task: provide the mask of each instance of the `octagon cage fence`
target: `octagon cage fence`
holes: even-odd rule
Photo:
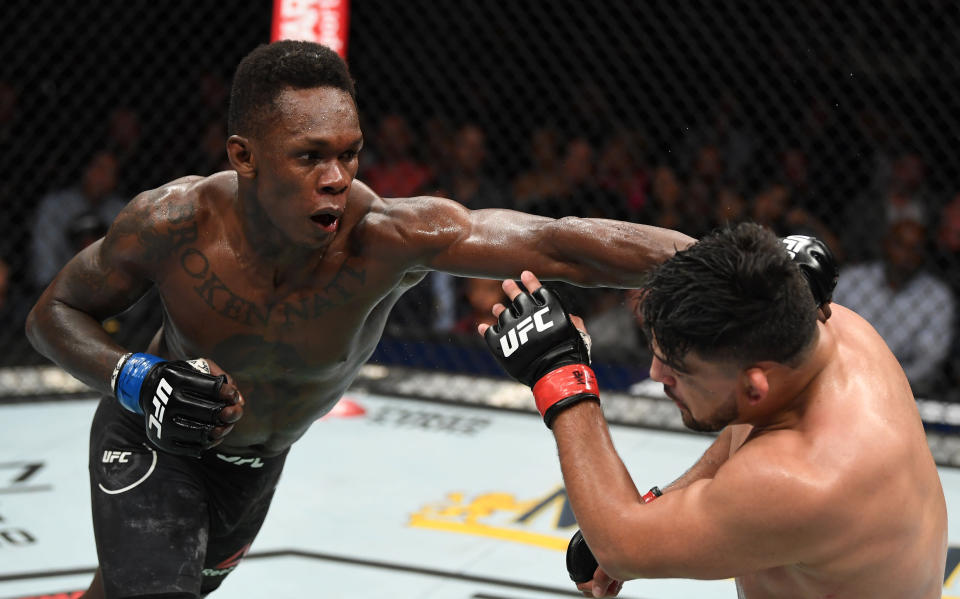
[[[505,207],[548,216],[606,217],[665,226],[697,237],[727,223],[754,220],[782,235],[807,232],[830,243],[842,266],[836,302],[853,307],[872,322],[896,354],[912,383],[940,463],[958,460],[953,426],[960,420],[960,319],[955,316],[960,277],[960,111],[957,106],[960,5],[946,0],[910,1],[707,2],[688,0],[587,3],[571,0],[491,2],[355,0],[350,6],[347,59],[357,86],[365,143],[358,177],[383,196],[442,195],[472,208]],[[270,38],[273,6],[268,2],[104,0],[9,0],[2,9],[5,34],[0,40],[0,196],[6,217],[0,221],[0,395],[21,402],[44,393],[77,394],[85,390],[32,349],[22,332],[29,308],[69,256],[102,235],[116,210],[136,194],[178,177],[225,170],[225,115],[232,71],[242,56]],[[395,391],[530,410],[483,349],[474,326],[501,297],[498,282],[432,273],[400,300],[360,385],[388,385]],[[611,398],[606,409],[614,420],[671,428],[680,423],[646,378],[650,355],[624,290],[561,288],[592,331],[598,376]],[[157,295],[150,293],[131,309],[102,323],[108,332],[132,350],[143,350],[162,319]]]

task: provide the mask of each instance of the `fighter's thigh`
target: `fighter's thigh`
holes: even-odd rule
[[[191,596],[199,596],[202,569],[206,551],[209,524],[206,499],[202,483],[186,458],[159,453],[145,444],[135,429],[110,418],[110,412],[102,406],[95,418],[90,450],[91,499],[94,529],[106,598],[185,593]]]
[[[222,484],[214,487],[211,493],[212,516],[202,591],[206,593],[215,590],[231,572],[235,570],[248,551],[261,528],[269,510],[285,459],[285,455],[270,458],[256,459],[251,466],[236,466],[235,476],[220,477]],[[221,473],[225,472],[221,466]]]

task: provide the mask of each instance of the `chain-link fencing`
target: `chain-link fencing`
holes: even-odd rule
[[[782,234],[813,233],[831,244],[844,266],[835,299],[864,313],[888,340],[921,395],[948,400],[960,397],[960,365],[955,298],[960,282],[960,155],[953,149],[960,137],[960,119],[953,93],[958,77],[960,6],[952,2],[697,2],[688,0],[587,3],[570,0],[494,2],[353,0],[348,61],[357,85],[366,141],[359,177],[384,196],[444,195],[473,208],[508,207],[550,216],[599,216],[662,225],[697,236],[727,222],[753,219]],[[119,205],[138,192],[186,174],[207,174],[226,167],[223,146],[227,93],[232,70],[241,57],[270,36],[269,2],[15,1],[1,8],[6,34],[0,41],[0,137],[3,165],[0,190],[6,216],[0,242],[4,365],[43,364],[23,338],[23,318],[32,301],[70,253],[100,234]],[[464,372],[499,374],[472,332],[499,294],[497,283],[432,274],[398,304],[374,361]],[[605,385],[624,390],[645,376],[646,348],[622,291],[564,289],[588,321]],[[160,321],[155,298],[104,324],[133,349],[142,349]],[[86,202],[95,190],[101,202]]]

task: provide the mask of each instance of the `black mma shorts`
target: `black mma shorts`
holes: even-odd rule
[[[287,454],[274,457],[247,458],[220,454],[215,447],[198,459],[167,454],[150,447],[144,433],[143,417],[125,411],[113,397],[104,397],[98,406],[91,429],[89,463],[93,520],[97,550],[107,598],[169,593],[188,593],[199,596],[216,589],[248,551],[265,518]]]

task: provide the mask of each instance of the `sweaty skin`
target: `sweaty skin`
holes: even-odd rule
[[[655,341],[651,378],[660,382],[683,413],[685,422],[710,423],[732,400],[737,402],[739,417],[724,428],[702,458],[655,501],[644,505],[630,475],[614,449],[599,403],[582,401],[559,413],[553,423],[565,485],[582,532],[599,563],[593,580],[577,585],[585,596],[604,597],[618,595],[622,581],[637,578],[736,578],[739,596],[751,599],[858,599],[862,597],[936,599],[941,595],[947,546],[946,506],[941,484],[910,389],[902,369],[874,329],[853,311],[835,305],[831,319],[819,323],[815,345],[796,367],[763,362],[737,374],[689,355],[687,372],[678,372],[658,360]],[[536,276],[524,271],[520,279],[531,292],[540,287]],[[511,301],[522,292],[513,280],[504,281],[503,289]],[[499,315],[506,307],[497,303],[492,314]]]
[[[214,371],[229,374],[244,400],[224,410],[226,422],[239,418],[233,429],[219,428],[222,450],[235,455],[274,455],[286,449],[337,402],[379,343],[389,312],[399,297],[430,270],[499,279],[530,267],[547,277],[584,285],[639,286],[644,273],[693,240],[675,231],[614,221],[569,218],[556,220],[503,210],[470,211],[455,202],[438,198],[383,199],[355,178],[362,137],[354,103],[346,92],[331,88],[283,91],[265,134],[228,139],[228,152],[235,171],[181,179],[133,198],[105,236],[73,258],[44,293],[28,318],[28,335],[39,350],[91,387],[110,395],[110,374],[123,353],[142,350],[169,359],[208,358]],[[121,348],[103,330],[99,322],[132,304],[153,286],[158,289],[163,307],[163,324],[148,348]]]
[[[614,449],[600,406],[594,402],[580,402],[559,413],[553,424],[565,486],[582,533],[600,565],[593,580],[577,586],[587,596],[615,596],[619,589],[618,581],[640,578],[736,579],[739,595],[748,599],[839,598],[937,599],[941,596],[947,547],[946,503],[911,390],[902,369],[874,329],[854,312],[834,304],[831,319],[818,323],[818,337],[809,355],[794,368],[767,362],[733,378],[694,356],[688,360],[693,375],[675,372],[654,357],[650,378],[661,382],[687,418],[709,423],[721,404],[737,400],[739,419],[727,426],[697,464],[653,502],[643,505],[633,479]],[[531,292],[540,285],[532,273],[524,272],[521,278]],[[503,289],[512,300],[521,290],[509,279]],[[505,308],[498,303],[495,316]]]

